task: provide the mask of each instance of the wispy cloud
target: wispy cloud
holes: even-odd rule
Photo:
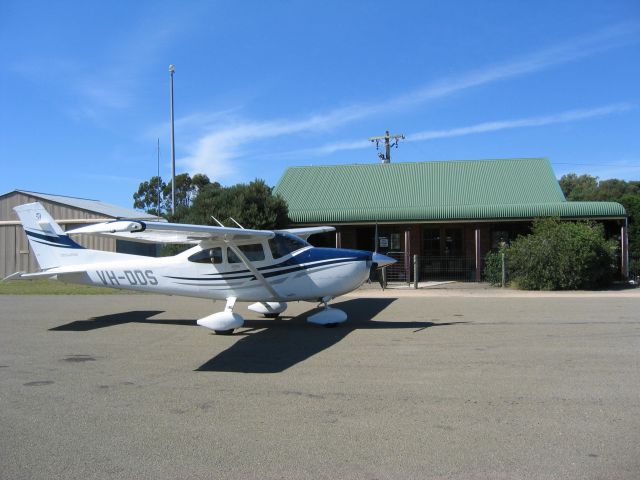
[[[517,128],[547,126],[545,125],[575,122],[624,112],[637,107],[630,103],[617,103],[600,107],[587,109],[575,109],[548,115],[496,121],[484,122],[467,126],[448,129],[432,130],[427,130],[411,133],[406,136],[406,141],[413,142],[433,140],[443,138],[457,137]],[[310,156],[322,156],[341,151],[364,149],[370,147],[370,142],[362,140],[353,140],[351,141],[341,141],[323,145],[319,147],[283,153],[279,156],[295,157],[303,155]]]
[[[640,24],[630,22],[610,26],[588,35],[580,36],[554,46],[540,50],[511,61],[497,64],[460,75],[439,80],[405,95],[390,100],[383,108],[397,108],[448,96],[470,88],[492,83],[542,71],[557,66],[582,59],[614,48],[637,42],[640,29]]]
[[[441,130],[430,130],[418,132],[407,136],[407,141],[421,141],[451,137],[456,137],[473,134],[492,132],[502,130],[527,127],[533,127],[572,122],[619,113],[635,108],[634,105],[627,103],[618,103],[601,107],[589,109],[581,109],[571,110],[549,115],[499,121],[485,122],[475,125],[457,128]]]
[[[601,52],[637,41],[637,33],[640,29],[637,22],[613,26],[513,60],[432,82],[407,94],[399,95],[385,102],[375,102],[344,107],[298,119],[282,119],[259,121],[231,119],[211,125],[187,146],[188,154],[178,161],[191,172],[203,172],[216,179],[224,179],[235,175],[234,161],[246,155],[255,141],[295,134],[326,132],[351,122],[383,113],[414,108],[424,103],[449,96],[468,89],[538,72]],[[531,125],[517,125],[512,122],[551,122],[551,116],[490,123],[467,127],[457,132],[418,132],[418,136],[437,135],[450,136]],[[321,155],[338,151],[365,148],[368,144],[365,140],[337,142],[297,153]],[[566,111],[567,119],[554,121],[575,121],[582,114],[584,119],[589,111]],[[478,129],[474,132],[463,133],[464,129]],[[592,113],[591,116],[604,115],[608,113]],[[285,157],[293,152],[278,154]]]
[[[325,115],[318,115],[299,120],[283,120],[264,122],[232,121],[230,125],[220,128],[215,128],[199,138],[187,148],[189,154],[177,161],[191,172],[204,172],[212,178],[221,179],[231,177],[237,172],[232,160],[242,156],[251,143],[260,140],[309,131],[323,131],[358,114],[347,109],[340,109]]]

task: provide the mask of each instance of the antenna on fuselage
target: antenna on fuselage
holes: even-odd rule
[[[230,217],[230,220],[234,222],[239,228],[244,229],[246,228],[244,227],[240,224],[232,217]]]
[[[221,227],[225,227],[217,218],[212,215],[211,214],[211,218]]]

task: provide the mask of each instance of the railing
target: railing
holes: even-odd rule
[[[425,256],[411,257],[409,262],[406,261],[404,252],[392,252],[385,254],[390,257],[396,259],[397,263],[385,268],[386,283],[405,283],[425,281],[445,281],[449,280],[465,282],[471,282],[476,280],[475,258],[467,256]],[[418,275],[416,280],[415,269],[415,263],[416,259],[418,263]]]
[[[405,283],[405,284],[430,281],[445,281],[474,282],[478,278],[476,272],[475,257],[471,256],[413,256],[407,261],[403,252],[392,252],[385,255],[396,259],[396,263],[385,268],[386,282],[392,284]],[[640,285],[640,258],[631,257],[629,267],[629,279]],[[509,277],[508,264],[503,273],[503,279]],[[416,260],[418,267],[418,274],[416,279],[415,270]],[[481,270],[480,279],[485,280],[483,271]],[[483,262],[481,269],[485,267]]]
[[[419,256],[420,273],[419,280],[424,281],[437,280],[475,281],[475,258],[467,256]]]
[[[405,266],[405,256],[404,252],[390,252],[384,255],[386,255],[396,260],[396,263],[386,267],[386,281],[391,283],[402,282],[409,282],[411,277],[411,268],[408,273]]]

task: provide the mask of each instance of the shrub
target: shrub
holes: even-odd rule
[[[564,290],[602,287],[611,282],[615,268],[616,243],[612,240],[608,241],[604,238],[603,225],[584,222],[561,222],[557,219],[542,219],[534,222],[532,235],[518,237],[508,249],[508,256],[510,276],[519,288],[531,290]]]
[[[484,280],[495,286],[500,286],[502,283],[502,254],[507,252],[508,247],[504,245],[487,253],[484,259],[484,267],[483,272],[484,276]]]

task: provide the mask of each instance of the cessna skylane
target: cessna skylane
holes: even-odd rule
[[[309,236],[318,233],[333,231],[333,227],[293,228],[273,231],[120,219],[91,225],[64,232],[39,202],[14,207],[42,271],[37,273],[16,272],[4,280],[53,278],[64,282],[172,295],[177,295],[227,301],[224,310],[198,320],[197,324],[221,334],[229,334],[244,324],[244,318],[233,311],[236,302],[254,302],[247,308],[268,318],[275,318],[285,311],[288,301],[315,301],[324,308],[307,318],[310,323],[331,326],[347,321],[346,312],[327,306],[330,300],[357,288],[369,279],[372,271],[394,263],[394,259],[377,253],[355,250],[312,247],[306,240]],[[88,249],[82,247],[69,236],[78,234],[100,235],[144,243],[193,244],[192,248],[174,256],[158,258]]]

